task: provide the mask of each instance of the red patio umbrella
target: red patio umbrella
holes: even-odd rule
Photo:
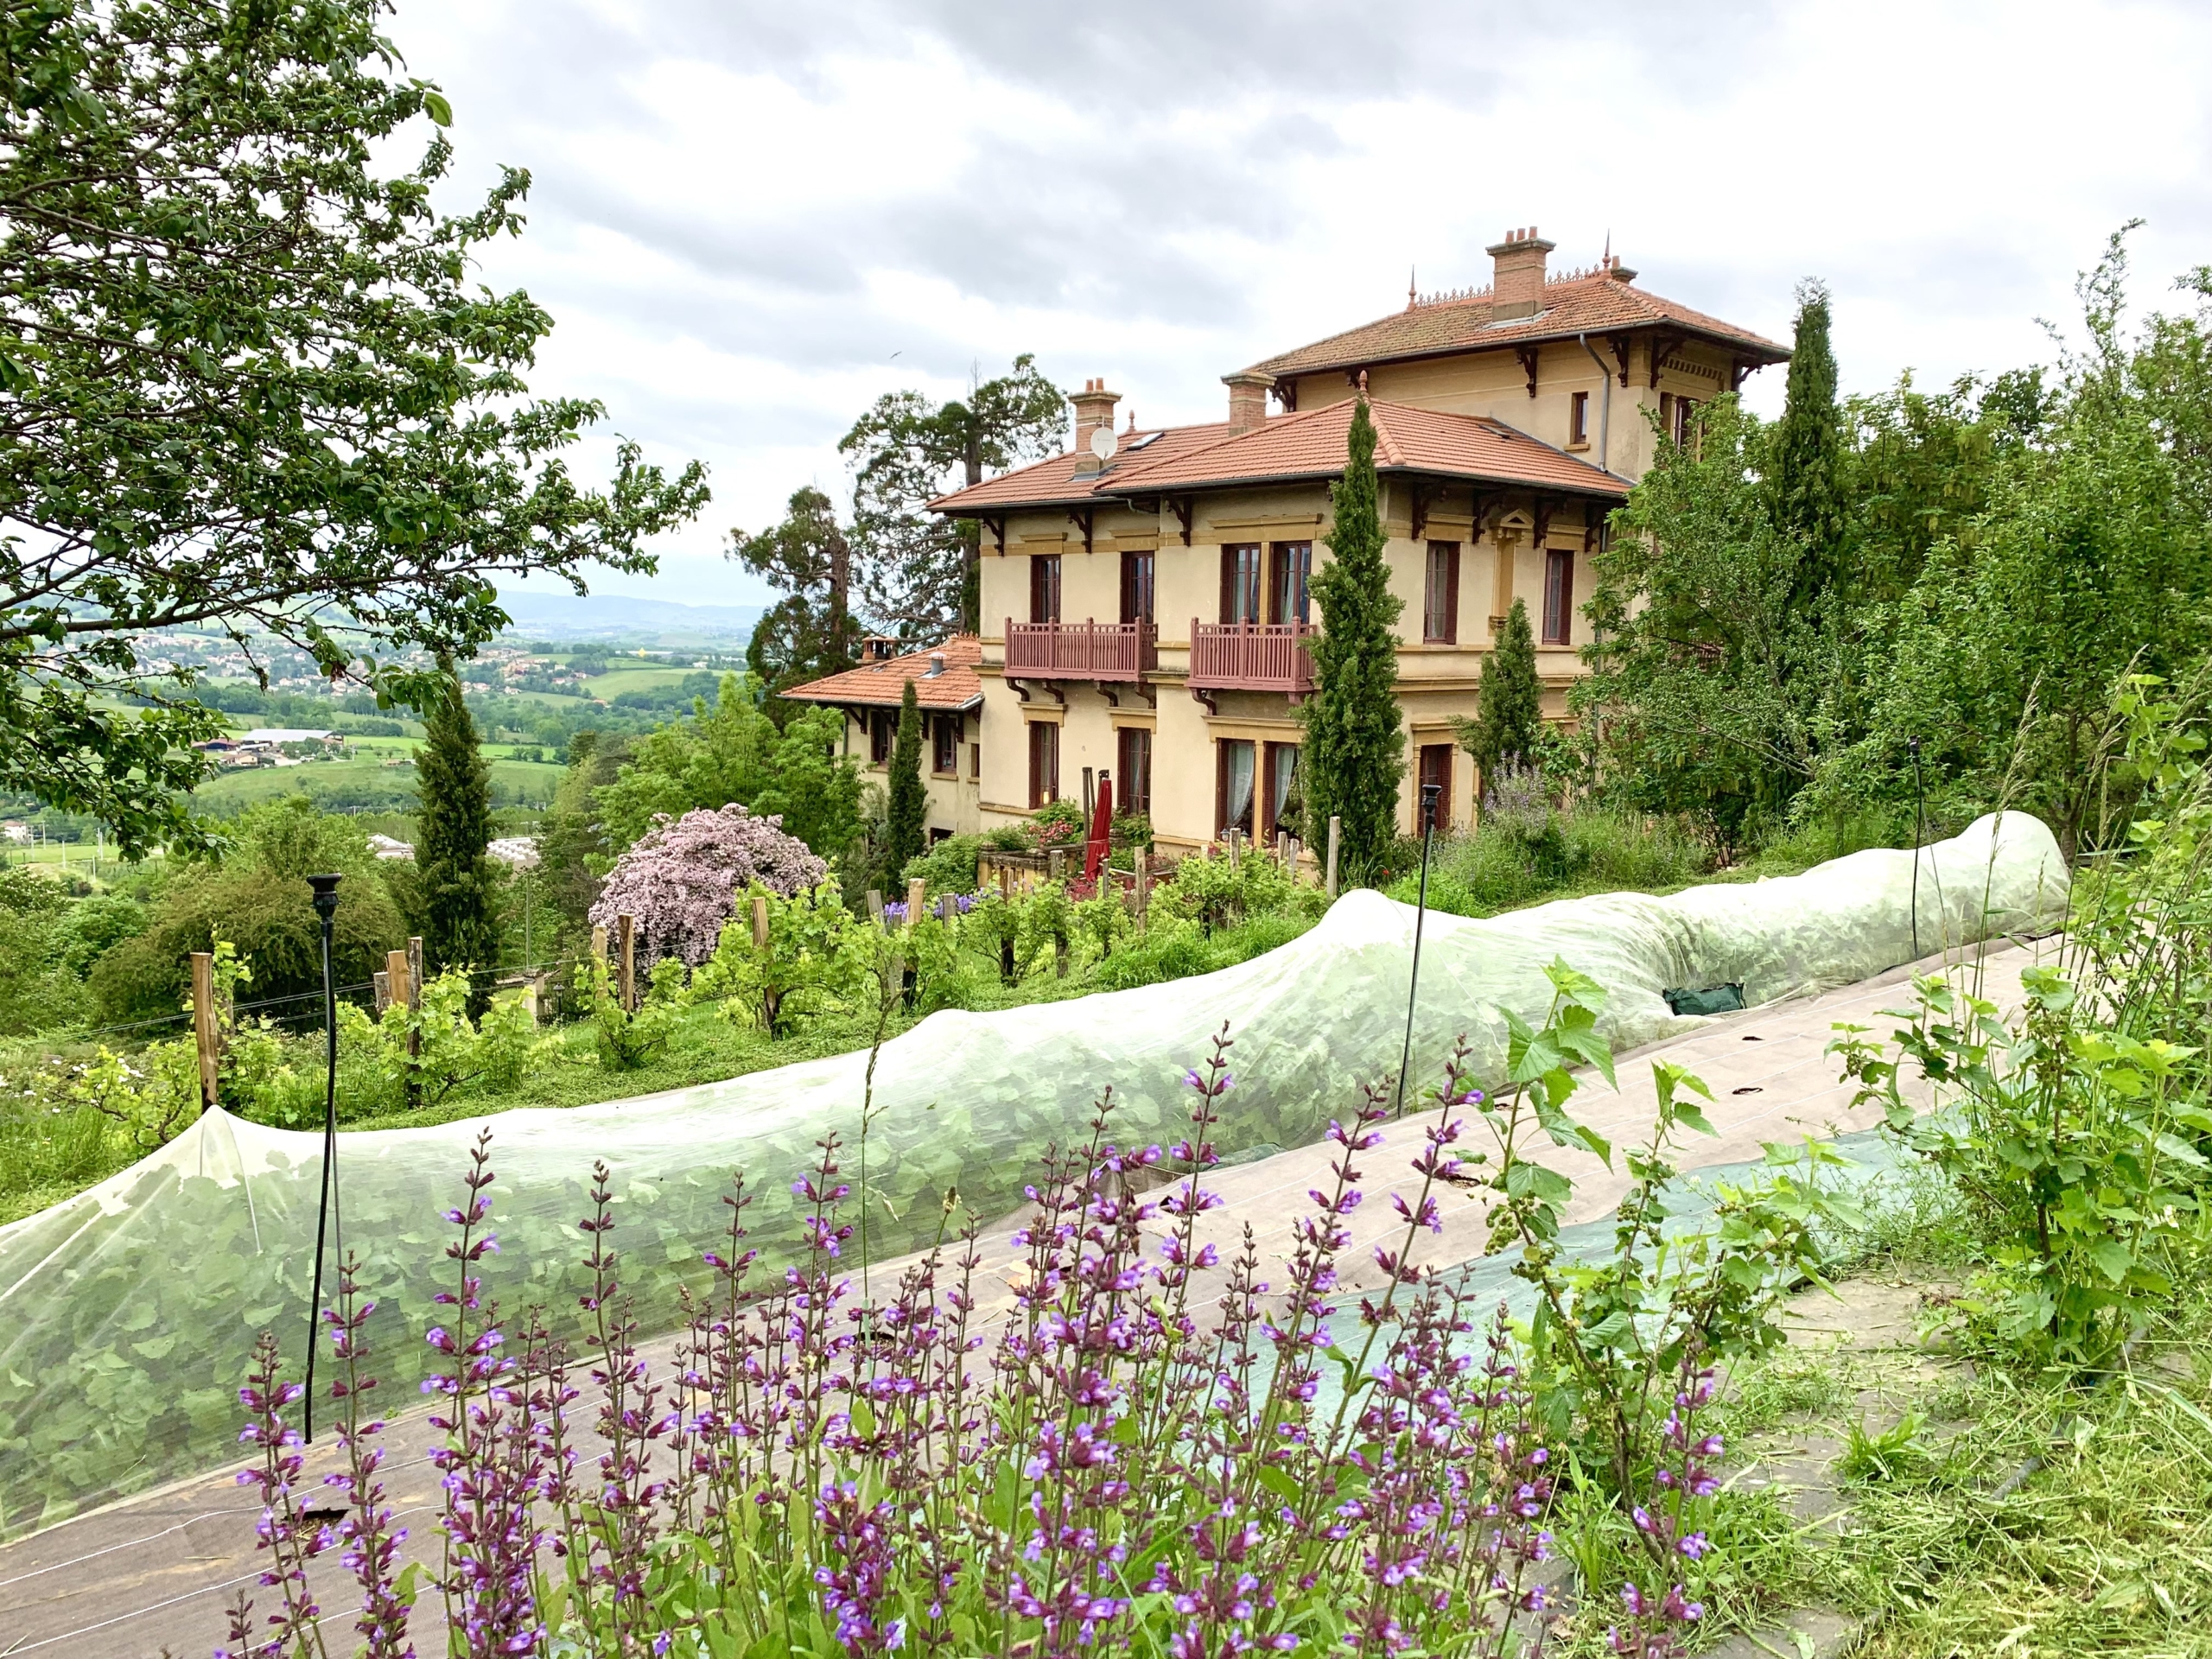
[[[1102,774],[1097,790],[1095,809],[1087,842],[1084,880],[1096,891],[1096,885],[1109,855],[1113,798],[1110,774]]]

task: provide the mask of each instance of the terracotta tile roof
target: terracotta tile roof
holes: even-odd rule
[[[982,658],[981,638],[973,634],[950,637],[939,646],[861,666],[797,686],[780,693],[786,698],[838,705],[898,707],[902,702],[904,686],[910,681],[915,683],[918,704],[923,709],[950,712],[978,707],[982,697],[981,679],[976,670]],[[929,674],[931,655],[942,652],[945,671],[933,678]]]
[[[1631,329],[1670,328],[1710,340],[1761,362],[1782,362],[1789,357],[1787,347],[1603,273],[1548,283],[1544,290],[1545,308],[1532,316],[1491,323],[1492,296],[1486,291],[1462,298],[1428,302],[1253,365],[1253,372],[1290,376],[1574,336],[1580,333],[1595,336]]]
[[[1071,451],[1007,473],[929,502],[931,510],[969,517],[1030,506],[1051,505],[1113,496],[1117,478],[1129,468],[1184,454],[1232,435],[1228,423],[1117,433],[1120,448],[1104,472],[1081,478],[1075,476],[1078,460],[1089,461],[1090,455]]]
[[[1625,497],[1629,483],[1492,417],[1450,413],[1398,404],[1370,402],[1377,437],[1376,469],[1558,489],[1604,497]],[[1332,479],[1344,471],[1354,402],[1348,400],[1319,409],[1272,418],[1257,429],[1120,474],[1116,491],[1134,493],[1306,478]]]

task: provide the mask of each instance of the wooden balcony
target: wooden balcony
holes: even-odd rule
[[[1227,690],[1274,692],[1300,697],[1313,690],[1313,669],[1309,642],[1317,631],[1309,624],[1202,624],[1194,619],[1192,625],[1190,665],[1186,685],[1194,692]]]
[[[1157,628],[1151,623],[1072,623],[1017,624],[1009,618],[1006,622],[1004,672],[1009,677],[1135,683],[1158,667]]]

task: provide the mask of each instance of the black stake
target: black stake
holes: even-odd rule
[[[1921,955],[1917,922],[1917,876],[1921,847],[1924,834],[1924,793],[1922,779],[1921,756],[1921,739],[1916,734],[1908,737],[1908,746],[1913,766],[1916,787],[1916,812],[1911,891],[1913,956],[1916,963]]]
[[[326,1020],[327,1076],[325,1141],[319,1207],[303,1405],[303,1440],[311,1445],[313,1436],[314,1377],[327,1230],[335,1198],[335,1075],[337,1058],[334,986],[332,957],[337,889],[341,878],[337,874],[319,874],[307,877],[313,889],[313,903],[321,922],[321,960]]]
[[[1418,889],[1416,918],[1408,994],[1408,1003],[1401,1068],[1397,1082],[1395,1116],[1402,1116],[1407,1075],[1410,1066],[1410,1053],[1430,859],[1435,813],[1441,786],[1425,783],[1421,787],[1421,807],[1423,836],[1421,865]]]

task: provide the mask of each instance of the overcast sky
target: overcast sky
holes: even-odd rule
[[[2212,259],[2212,148],[2203,75],[2212,61],[2212,5],[1882,0],[1770,4],[1586,0],[1571,9],[1483,0],[1388,5],[1128,0],[1109,7],[988,0],[401,0],[391,29],[413,73],[442,85],[455,109],[455,209],[507,162],[531,171],[528,233],[486,256],[486,281],[527,289],[557,320],[532,388],[601,398],[617,430],[668,463],[706,460],[715,499],[703,520],[664,545],[662,576],[602,585],[688,602],[756,603],[767,594],[718,555],[728,527],[762,528],[801,484],[843,493],[836,438],[880,391],[912,385],[943,397],[1027,350],[1064,386],[1102,374],[1146,424],[1221,417],[1224,372],[1402,306],[1410,267],[1424,290],[1488,281],[1487,243],[1530,223],[1558,245],[1554,266],[1592,262],[1608,238],[1649,289],[1786,340],[1795,283],[1817,274],[1835,293],[1837,350],[1847,389],[1876,389],[1910,368],[1925,385],[2051,356],[2037,318],[2071,320],[2075,276],[2132,217],[2138,303],[2158,305],[2180,270]],[[1762,409],[1779,404],[1781,372],[1767,371],[1746,394]]]

